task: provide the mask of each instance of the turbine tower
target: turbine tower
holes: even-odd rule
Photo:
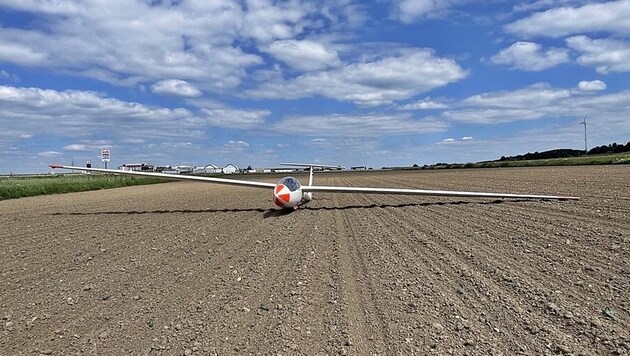
[[[584,125],[584,138],[585,156],[588,152],[587,145],[587,123],[586,121],[587,115],[585,115],[583,120],[584,121],[580,123],[580,125]]]

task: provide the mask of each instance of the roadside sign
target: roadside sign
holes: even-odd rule
[[[110,160],[110,150],[106,149],[102,149],[101,152],[101,160],[104,162],[109,162]]]

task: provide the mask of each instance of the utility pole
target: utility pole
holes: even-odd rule
[[[584,118],[583,122],[580,123],[580,125],[584,125],[584,135],[585,155],[586,155],[588,151],[587,146],[587,123],[586,121],[587,115],[585,115]]]

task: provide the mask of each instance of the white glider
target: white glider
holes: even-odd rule
[[[60,165],[49,165],[53,168],[87,171],[124,175],[153,177],[171,180],[185,180],[229,185],[246,186],[256,188],[273,189],[273,202],[282,209],[296,209],[312,200],[314,192],[349,193],[374,194],[409,195],[441,196],[454,197],[506,198],[516,199],[569,200],[578,200],[578,197],[531,194],[493,193],[484,192],[454,191],[414,189],[387,188],[324,186],[313,186],[313,168],[334,168],[339,169],[343,167],[317,164],[281,163],[285,165],[299,167],[307,167],[309,171],[309,184],[304,186],[294,177],[285,177],[276,183],[272,183],[232,179],[198,176],[180,175],[150,172],[128,171],[111,169],[89,168]]]

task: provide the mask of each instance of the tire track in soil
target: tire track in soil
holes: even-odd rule
[[[410,231],[418,231],[417,227],[402,223],[393,215],[394,208],[376,208],[374,214],[379,220],[369,220],[372,226],[377,225],[379,230],[387,231],[386,250],[391,250],[400,270],[393,272],[395,282],[383,282],[390,285],[392,290],[398,290],[403,297],[396,301],[397,307],[391,306],[387,309],[394,310],[398,309],[400,314],[395,316],[392,320],[403,319],[397,323],[398,344],[403,340],[413,343],[402,352],[453,352],[453,349],[444,348],[442,344],[449,337],[448,332],[455,332],[461,345],[471,347],[480,342],[472,338],[469,330],[474,324],[473,318],[476,314],[471,308],[458,301],[459,277],[448,262],[450,262],[449,255],[445,254],[442,249],[420,250],[407,239]],[[430,246],[431,235],[429,235],[419,241],[424,248]],[[416,319],[418,314],[429,318]],[[421,227],[427,219],[417,222]],[[424,235],[420,234],[413,237]]]
[[[356,246],[356,237],[351,218],[345,213],[334,209],[333,214],[336,234],[334,247],[335,259],[333,274],[334,283],[339,294],[335,296],[341,303],[339,312],[343,315],[344,321],[343,339],[342,346],[336,353],[348,353],[360,355],[375,354],[383,354],[386,350],[385,342],[388,339],[383,324],[383,317],[381,312],[375,304],[375,293],[367,273],[365,263]],[[333,201],[335,205],[339,203],[338,199],[334,196]]]

